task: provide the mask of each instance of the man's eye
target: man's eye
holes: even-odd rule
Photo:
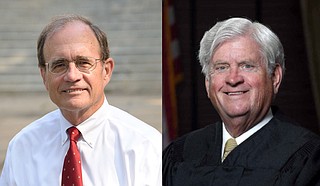
[[[228,66],[226,65],[218,65],[214,67],[214,71],[219,72],[223,72],[227,70],[228,68]]]
[[[243,64],[239,67],[242,67],[240,68],[246,71],[251,71],[255,69],[256,67],[256,66],[249,64]]]
[[[66,67],[66,63],[62,61],[55,61],[57,62],[53,62],[51,66],[53,68],[51,69],[62,68]]]
[[[77,65],[80,67],[86,68],[90,68],[92,66],[92,62],[90,60],[84,59],[79,59],[81,60],[77,60]]]
[[[242,66],[244,67],[242,68],[253,68],[253,65],[246,64]]]

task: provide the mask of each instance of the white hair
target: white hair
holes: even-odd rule
[[[252,38],[260,47],[261,56],[263,60],[267,65],[269,76],[273,73],[276,66],[278,63],[282,68],[282,74],[284,75],[285,70],[285,66],[284,53],[283,47],[278,37],[270,29],[263,25],[257,22],[253,22],[247,19],[243,18],[231,18],[224,21],[216,23],[210,30],[206,31],[200,43],[200,48],[198,57],[202,68],[202,72],[208,79],[209,71],[209,65],[215,52],[220,45],[228,40],[238,37],[243,36],[248,36]]]

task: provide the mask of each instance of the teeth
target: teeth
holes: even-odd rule
[[[227,94],[231,96],[234,95],[240,95],[244,93],[245,92],[230,92]]]
[[[74,89],[72,90],[67,90],[64,92],[69,93],[79,91],[84,91],[81,89]]]

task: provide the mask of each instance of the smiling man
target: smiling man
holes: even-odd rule
[[[58,17],[45,27],[38,40],[38,60],[42,79],[51,99],[59,108],[27,126],[13,138],[9,145],[4,167],[0,180],[0,186],[29,186],[42,185],[53,186],[62,185],[67,186],[97,185],[127,186],[139,185],[161,186],[161,135],[157,130],[127,113],[113,106],[109,105],[104,93],[104,89],[110,81],[114,66],[114,61],[109,55],[108,43],[105,33],[84,17],[72,15]]]
[[[219,114],[222,121],[198,130],[179,138],[168,146],[163,153],[163,186],[186,186],[190,185],[205,186],[225,186],[246,185],[264,186],[277,185],[281,186],[304,185],[315,185],[320,184],[320,138],[315,134],[295,125],[283,116],[275,109],[270,107],[279,89],[285,69],[283,48],[278,38],[270,29],[259,23],[242,18],[232,18],[218,23],[206,32],[200,43],[199,59],[205,78],[205,85],[208,97]]]

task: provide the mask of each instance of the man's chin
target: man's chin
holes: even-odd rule
[[[84,101],[80,99],[76,99],[78,100],[71,100],[63,101],[56,105],[61,109],[72,111],[75,111],[80,110],[87,107],[86,106],[86,105]]]
[[[231,112],[230,111],[225,114],[225,116],[229,119],[233,120],[238,119],[242,119],[248,117],[249,113],[247,110],[239,110]]]

